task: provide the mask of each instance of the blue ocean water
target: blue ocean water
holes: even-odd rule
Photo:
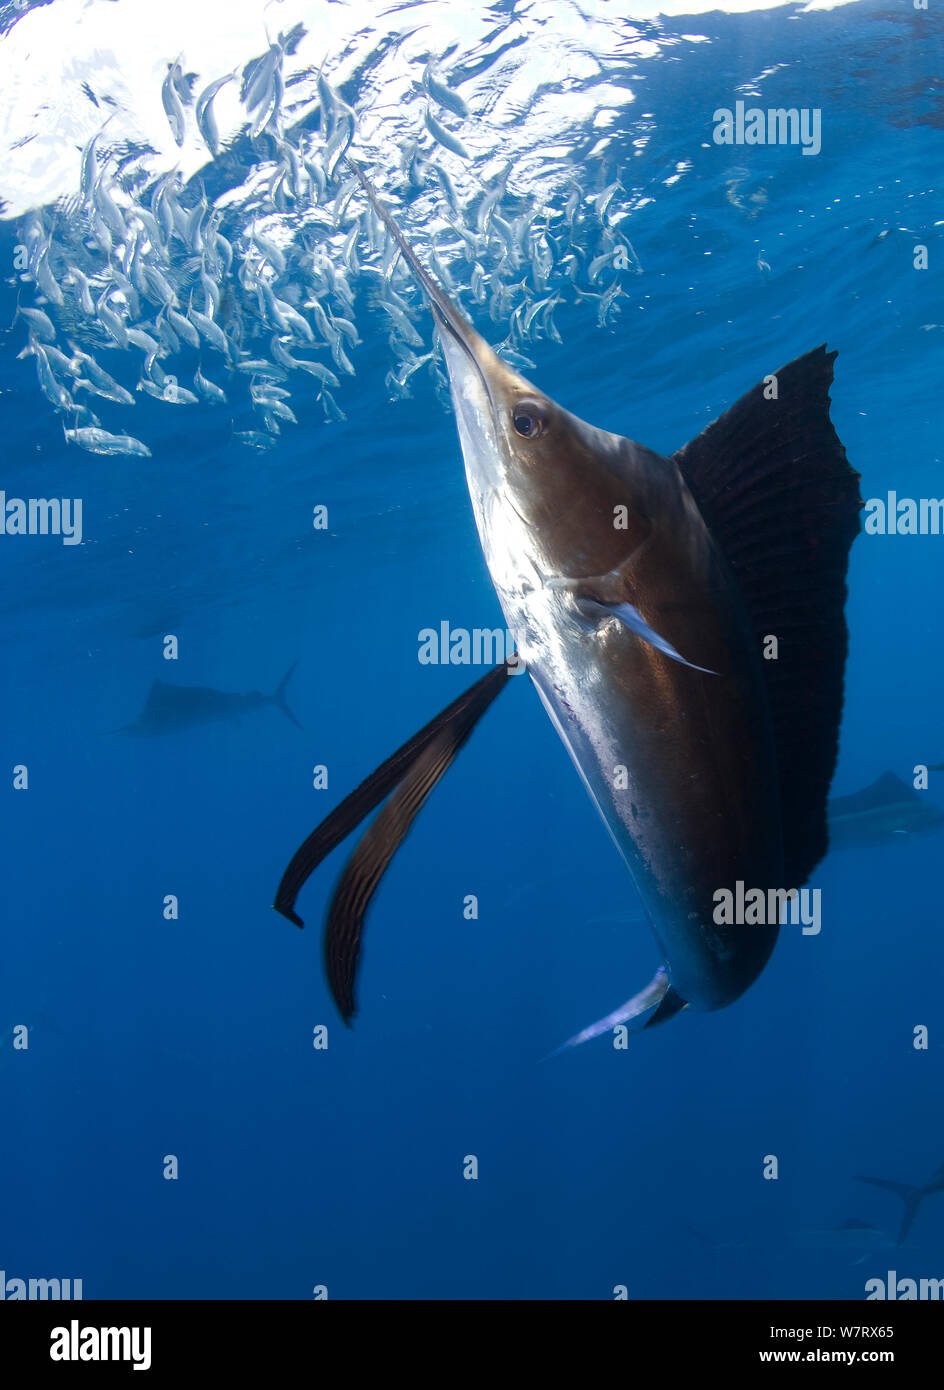
[[[939,835],[831,853],[813,875],[826,906],[818,937],[787,926],[761,979],[727,1011],[679,1017],[616,1051],[606,1038],[544,1063],[553,1047],[642,987],[660,961],[634,889],[527,678],[512,682],[425,807],[370,909],[355,1028],[341,1025],[322,977],[319,925],[346,850],[338,850],[301,895],[302,933],[270,910],[281,872],[300,840],[358,781],[474,678],[475,671],[417,661],[419,630],[503,625],[473,524],[453,418],[423,371],[408,398],[390,400],[388,323],[356,277],[357,368],[334,394],[346,420],[327,422],[315,380],[291,380],[294,415],[267,451],[243,447],[233,432],[260,428],[241,406],[95,403],[103,428],[146,441],[151,457],[86,453],[63,438],[64,419],[41,393],[16,301],[41,303],[15,257],[34,205],[61,237],[69,207],[16,199],[8,182],[0,244],[2,487],[8,497],[82,497],[83,544],[45,536],[0,537],[3,633],[4,921],[0,1006],[2,1112],[0,1266],[8,1276],[82,1277],[86,1298],[308,1298],[322,1285],[333,1299],[609,1299],[623,1285],[631,1298],[861,1298],[869,1276],[939,1277],[944,1203],[931,1197],[902,1249],[850,1250],[829,1234],[850,1217],[896,1232],[898,1199],[854,1181],[862,1173],[923,1182],[944,1157],[938,1007],[943,954],[936,899]],[[561,298],[556,341],[529,342],[530,376],[578,416],[670,454],[767,373],[822,342],[838,350],[831,415],[868,498],[940,493],[941,292],[941,17],[898,3],[625,19],[548,0],[542,5],[470,6],[468,29],[429,51],[465,82],[471,167],[451,155],[457,180],[504,156],[497,110],[535,142],[508,146],[519,210],[571,186],[592,199],[618,177],[628,210],[618,225],[641,264],[603,325],[590,286]],[[937,621],[941,536],[860,535],[850,555],[846,697],[835,793],[944,758]],[[348,60],[334,84],[360,121],[377,115],[376,70],[445,8],[403,6],[378,17],[331,5],[317,45]],[[152,681],[270,692],[297,659],[288,695],[301,732],[273,708],[147,740],[116,732],[137,718]],[[738,102],[822,110],[822,148],[716,145],[712,114]],[[99,360],[133,393],[141,357],[113,346]],[[502,336],[454,265],[454,287],[485,336]],[[59,4],[8,14],[1,50]],[[393,171],[402,152],[370,126],[372,167]],[[252,170],[253,144],[233,143],[227,177]],[[402,176],[384,194],[407,222],[412,193]],[[267,50],[258,22],[240,49],[245,63]],[[590,105],[581,138],[566,114],[579,97]],[[548,69],[541,89],[527,87],[538,54]],[[602,77],[633,100],[593,95]],[[210,157],[193,178],[214,193]],[[328,790],[312,789],[314,766],[328,767]],[[29,790],[14,790],[13,768],[28,767]],[[465,895],[478,896],[478,920],[463,918]],[[13,1047],[13,1028],[27,1025],[29,1049]]]

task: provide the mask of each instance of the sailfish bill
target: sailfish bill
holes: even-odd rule
[[[741,882],[762,888],[801,888],[827,849],[826,801],[837,755],[847,641],[844,609],[849,548],[859,529],[860,484],[828,416],[835,354],[820,346],[769,376],[671,458],[578,419],[500,359],[433,280],[357,163],[347,161],[428,298],[443,348],[471,500],[488,568],[507,623],[543,704],[636,882],[663,961],[651,985],[570,1041],[578,1043],[645,1013],[655,1023],[684,1009],[715,1010],[734,1002],[760,975],[775,944],[779,923],[721,925],[714,920],[717,892]],[[434,733],[422,740],[396,776],[382,774],[363,804],[394,794],[352,859],[329,914],[327,964],[341,1012],[349,1019],[363,911],[389,859],[448,763]],[[286,903],[305,879],[289,869]],[[352,828],[345,801],[338,824]]]

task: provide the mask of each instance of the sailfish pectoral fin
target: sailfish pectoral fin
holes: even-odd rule
[[[636,636],[673,660],[692,669],[709,674],[719,674],[712,670],[688,661],[670,642],[647,623],[637,607],[622,597],[598,596],[608,590],[618,592],[623,588],[624,580],[620,571],[614,571],[591,581],[554,577],[546,578],[542,581],[547,589],[568,592],[582,618],[595,624],[606,618],[615,618]],[[588,583],[600,592],[589,593],[580,591]]]
[[[606,603],[590,598],[579,597],[577,601],[579,607],[583,612],[599,614],[604,613],[615,618],[637,636],[673,660],[692,669],[709,674],[717,674],[717,672],[690,662],[665,638],[655,631],[645,620],[637,608],[628,602]]]
[[[688,1006],[670,985],[665,967],[660,967],[652,981],[641,991],[610,1014],[590,1025],[549,1054],[549,1058],[556,1056],[571,1048],[593,1039],[651,1010],[656,1010],[642,1027],[647,1028],[670,1017]]]

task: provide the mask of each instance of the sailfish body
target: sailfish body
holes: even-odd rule
[[[848,548],[858,529],[859,484],[828,418],[833,356],[822,347],[788,365],[670,459],[576,418],[498,357],[433,281],[360,170],[351,165],[427,294],[443,345],[470,495],[488,568],[506,619],[541,700],[634,878],[665,962],[650,986],[572,1041],[654,1009],[654,1022],[687,1005],[711,1011],[731,1003],[756,979],[773,949],[779,923],[718,925],[715,912],[719,889],[800,887],[826,848],[825,802],[836,756],[846,642],[843,609]],[[326,949],[331,983],[356,967],[360,922],[330,916]],[[293,861],[275,906],[291,908],[303,864]],[[762,649],[777,637],[779,659],[765,662]]]
[[[687,1003],[710,1010],[730,1002],[756,977],[772,949],[777,927],[717,928],[713,922],[714,892],[739,880],[766,885],[783,882],[782,840],[772,732],[767,714],[760,654],[734,583],[675,461],[575,418],[501,362],[477,334],[459,342],[449,325],[442,332],[472,503],[487,563],[503,612],[544,705],[630,870],[651,918],[676,995]],[[675,657],[640,634],[643,626],[673,648]]]

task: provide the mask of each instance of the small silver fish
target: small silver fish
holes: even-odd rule
[[[199,398],[190,390],[179,385],[175,378],[167,377],[164,381],[156,398],[160,399],[167,403],[186,405],[199,405]]]
[[[93,200],[96,208],[110,232],[120,241],[124,240],[126,233],[125,219],[118,205],[111,194],[111,181],[106,181],[103,175],[93,188]]]
[[[83,150],[80,172],[80,184],[83,202],[87,204],[91,198],[93,189],[97,176],[97,145],[103,131],[108,122],[106,121],[100,130],[92,137]]]
[[[62,291],[49,265],[47,249],[38,257],[36,279],[39,287],[46,298],[60,307],[64,302]]]
[[[340,422],[345,421],[347,417],[327,390],[323,390],[320,397],[323,405],[326,420],[330,422]]]
[[[455,187],[448,172],[434,161],[429,161],[429,165],[439,182],[451,211],[458,216],[459,210],[459,203]]]
[[[188,315],[191,322],[201,335],[208,342],[225,355],[229,356],[229,344],[223,332],[217,323],[211,318],[194,309],[191,304]]]
[[[289,331],[309,343],[315,343],[314,334],[307,320],[293,306],[283,299],[273,297],[273,302],[282,320],[288,324]]]
[[[469,116],[468,106],[460,94],[448,85],[437,75],[432,63],[428,63],[424,71],[423,82],[425,89],[430,96],[438,105],[447,109],[463,119]]]
[[[75,365],[85,371],[85,388],[105,398],[127,405],[134,405],[134,397],[99,365],[92,356],[79,349],[75,349],[74,356]]]
[[[348,114],[339,122],[322,155],[327,178],[333,180],[338,165],[345,155],[353,139],[354,131],[354,121],[353,114],[348,110]]]
[[[251,242],[272,267],[278,276],[284,275],[286,268],[286,260],[282,251],[273,241],[262,234],[253,231],[250,238]]]
[[[54,342],[56,334],[54,325],[45,312],[40,309],[22,306],[18,306],[15,314],[27,320],[31,327],[31,331],[37,339],[50,344]]]
[[[161,271],[155,266],[149,264],[142,267],[142,274],[147,287],[148,297],[166,306],[173,305],[176,301],[175,291]]]
[[[469,160],[471,156],[461,141],[441,124],[432,113],[431,108],[427,105],[425,117],[425,126],[437,143],[450,152],[465,160]]]
[[[273,44],[260,59],[255,60],[254,64],[246,64],[247,68],[252,67],[252,72],[244,88],[243,101],[248,111],[253,112],[266,101],[271,87],[275,71],[281,62],[282,50],[278,44]]]
[[[263,371],[273,371],[272,364],[265,360],[256,358],[257,359],[248,359],[235,363],[235,370],[245,373],[255,373]],[[293,366],[297,364],[292,362]]]
[[[198,127],[206,145],[214,157],[218,154],[220,146],[219,132],[212,108],[213,99],[222,88],[234,79],[236,72],[230,72],[210,83],[201,93],[197,99],[195,107],[195,114]]]
[[[424,347],[424,341],[413,324],[404,312],[395,305],[381,301],[379,307],[391,317],[395,325],[399,338],[413,347]]]
[[[320,161],[316,158],[310,158],[306,157],[303,162],[306,170],[317,192],[316,202],[320,203],[325,197],[327,184],[325,172]]]
[[[206,297],[208,309],[214,315],[219,312],[221,301],[221,294],[219,286],[206,272],[205,265],[201,265],[200,276],[200,281]]]
[[[264,403],[266,399],[288,400],[291,394],[286,388],[279,386],[275,380],[268,376],[263,376],[258,379],[254,378],[250,385],[250,395],[255,403]]]
[[[78,375],[79,368],[74,359],[68,356],[52,345],[46,345],[43,349],[50,364],[54,369],[74,377]]]
[[[297,424],[297,419],[291,409],[284,401],[269,396],[257,398],[257,403],[264,405],[271,414],[283,420]]]
[[[345,372],[350,375],[355,375],[355,369],[344,351],[342,344],[340,334],[332,348],[332,355],[337,365]]]
[[[65,283],[70,284],[77,302],[83,313],[89,317],[93,317],[95,313],[95,307],[92,299],[89,282],[86,276],[76,267],[71,267]]]
[[[284,89],[280,68],[281,60],[281,50],[278,50],[278,63],[272,71],[268,85],[258,106],[250,126],[250,139],[256,139],[270,124],[277,125]]]
[[[233,431],[233,437],[245,446],[261,450],[269,450],[275,447],[275,440],[268,435],[257,431]]]
[[[167,319],[177,333],[193,348],[198,348],[200,344],[200,337],[198,331],[190,321],[175,309],[168,306],[167,311]]]
[[[142,457],[151,457],[151,451],[140,441],[130,436],[113,434],[98,428],[86,427],[64,430],[66,440],[79,446],[88,451],[105,455],[130,455]]]
[[[290,359],[294,368],[304,371],[321,381],[323,385],[339,388],[340,382],[336,375],[319,362],[301,359]]]
[[[160,349],[160,345],[152,336],[142,329],[132,327],[125,330],[127,341],[140,348],[146,353],[156,355]]]
[[[595,197],[591,199],[591,203],[599,218],[602,225],[606,228],[610,225],[607,219],[607,212],[617,190],[622,190],[622,183],[617,179]]]
[[[217,385],[206,378],[198,365],[194,375],[194,383],[201,395],[211,403],[220,404],[228,403],[225,392]]]
[[[178,92],[178,82],[182,76],[179,58],[173,64],[169,65],[168,72],[162,85],[162,102],[174,140],[179,147],[183,145],[185,132],[185,111]]]
[[[68,391],[56,379],[46,355],[41,346],[37,342],[35,351],[37,372],[40,388],[45,396],[56,409],[67,410],[72,406],[72,399]]]

